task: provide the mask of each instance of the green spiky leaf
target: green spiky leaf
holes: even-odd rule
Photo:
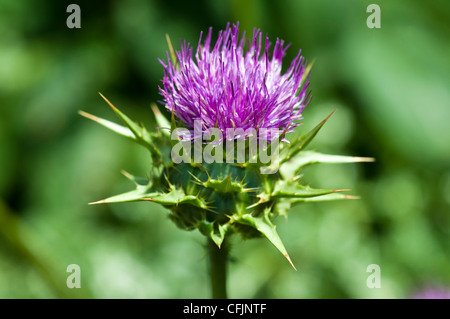
[[[128,138],[144,146],[151,152],[153,158],[157,163],[161,158],[161,153],[155,145],[152,139],[151,135],[145,128],[140,126],[127,117],[126,115],[119,110],[108,100],[100,93],[101,96],[110,106],[126,125],[127,127],[122,126],[90,114],[79,110],[79,114],[98,123],[116,133],[120,135]]]
[[[215,244],[220,248],[222,244],[226,234],[229,224],[225,224],[223,225],[213,222],[211,222],[204,220],[198,226],[200,232],[204,235],[212,239]]]
[[[192,195],[186,195],[183,190],[172,186],[171,187],[168,193],[150,192],[150,184],[145,186],[143,185],[138,185],[137,189],[125,193],[110,197],[106,199],[91,203],[92,204],[117,203],[131,202],[136,201],[149,201],[168,206],[172,205],[189,204],[201,208],[205,209],[209,209],[209,206],[203,200],[196,196]]]
[[[139,125],[134,122],[127,116],[117,108],[105,97],[100,93],[99,92],[100,95],[108,104],[127,126],[132,132],[136,137],[138,139],[142,138],[143,134],[142,133],[142,129]]]
[[[176,188],[173,186],[171,186],[171,190],[167,193],[159,194],[155,195],[151,194],[142,200],[146,200],[165,205],[172,205],[189,204],[201,208],[205,209],[209,209],[209,206],[203,200],[196,196],[192,195],[186,195],[182,189]]]
[[[233,192],[238,193],[251,191],[253,189],[248,189],[244,188],[245,186],[242,181],[232,180],[232,174],[230,173],[226,178],[222,179],[212,179],[208,174],[208,178],[206,181],[202,181],[191,173],[190,174],[196,181],[200,185],[206,188],[210,188],[219,193],[231,193]]]
[[[282,164],[292,158],[309,144],[320,130],[327,121],[334,113],[334,111],[329,115],[315,127],[312,130],[293,141],[286,147],[282,148],[280,152],[280,163]]]
[[[83,111],[79,111],[79,114],[91,120],[96,122],[114,132],[122,136],[130,139],[136,141],[136,138],[132,131],[128,128],[110,121],[103,119]]]
[[[139,187],[137,189],[124,193],[107,198],[99,201],[90,203],[91,204],[96,204],[117,203],[122,203],[127,202],[140,201],[147,197],[148,196],[154,194],[155,196],[159,194],[157,193],[149,193],[147,189]]]
[[[319,189],[310,188],[312,187],[302,185],[295,181],[290,181],[280,180],[276,182],[274,189],[270,195],[271,198],[303,198],[319,196],[333,193],[341,191],[345,191],[343,190]]]
[[[171,42],[169,35],[166,32],[166,39],[169,49],[171,59],[174,66],[177,64],[177,58]]]
[[[171,124],[170,123],[162,113],[161,113],[156,105],[152,103],[151,106],[151,108],[153,112],[158,126],[161,133],[167,137],[171,136],[170,135],[169,128],[170,130]]]
[[[279,198],[275,204],[274,211],[280,215],[286,217],[290,209],[294,206],[301,203],[314,202],[320,202],[340,200],[355,199],[359,199],[359,197],[357,196],[348,195],[340,193],[332,193],[330,194],[322,195],[313,197],[293,198]]]
[[[151,181],[150,181],[146,178],[133,176],[133,175],[123,170],[122,169],[122,174],[128,179],[132,181],[138,188],[141,187],[145,187],[146,189],[150,188],[151,184],[150,186]]]
[[[318,202],[329,201],[340,200],[355,199],[359,199],[359,197],[357,196],[348,195],[340,193],[331,193],[333,194],[329,194],[318,196],[313,197],[297,198],[293,199],[289,202],[293,205],[300,203],[309,202]]]
[[[233,182],[229,176],[228,178],[227,178],[223,180],[210,179],[203,183],[204,187],[209,188],[211,188],[218,192],[223,193],[236,192],[240,192],[244,189],[242,185],[236,182]]]
[[[292,203],[294,200],[290,198],[281,198],[279,199],[278,199],[274,207],[273,211],[282,216],[287,217],[289,210],[291,209]]]
[[[332,155],[324,154],[313,151],[302,151],[288,161],[283,164],[280,168],[280,172],[285,179],[290,179],[299,174],[300,169],[308,165],[326,163],[344,163],[367,162],[373,162],[374,158],[364,157],[343,156],[337,155]]]
[[[276,231],[276,227],[270,220],[269,216],[270,212],[270,208],[266,208],[263,215],[256,217],[250,214],[246,214],[239,217],[235,222],[245,225],[250,226],[256,229],[270,241],[283,255],[289,262],[294,269],[296,269],[289,256],[284,246],[284,245]]]

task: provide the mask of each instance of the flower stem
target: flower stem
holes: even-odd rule
[[[208,237],[207,241],[209,260],[209,271],[211,284],[212,294],[212,299],[226,299],[227,297],[226,281],[227,269],[227,263],[229,248],[228,244],[225,239],[220,248],[210,239]]]

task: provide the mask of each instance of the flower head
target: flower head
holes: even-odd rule
[[[176,116],[180,122],[190,129],[194,128],[194,121],[201,121],[203,131],[216,127],[225,135],[227,128],[241,128],[245,131],[249,129],[277,129],[282,132],[290,132],[299,124],[294,121],[301,119],[303,110],[309,102],[309,96],[306,92],[308,79],[302,82],[305,71],[305,62],[299,51],[286,72],[282,74],[282,60],[289,45],[285,46],[283,40],[277,39],[270,57],[269,50],[271,44],[267,35],[262,46],[262,34],[259,29],[255,29],[247,50],[245,50],[245,33],[239,38],[238,24],[231,26],[227,24],[226,29],[219,32],[217,41],[212,47],[212,29],[211,27],[202,46],[202,32],[195,54],[189,43],[183,42],[180,52],[176,52],[177,62],[171,61],[167,52],[167,62],[160,60],[165,70],[163,86],[159,88],[166,108]]]

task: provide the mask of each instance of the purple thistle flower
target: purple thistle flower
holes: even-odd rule
[[[450,299],[450,290],[444,288],[432,287],[428,287],[424,289],[420,291],[419,291],[412,296],[412,299]]]
[[[245,34],[239,39],[238,24],[232,26],[228,23],[225,30],[219,32],[217,41],[211,49],[212,28],[211,27],[202,46],[202,33],[194,56],[190,43],[182,42],[181,51],[176,53],[177,60],[176,65],[171,61],[167,52],[167,63],[160,60],[165,69],[163,87],[159,87],[166,108],[176,116],[180,122],[190,129],[194,129],[194,121],[201,121],[202,131],[217,127],[225,137],[227,128],[258,129],[277,129],[280,135],[283,131],[290,132],[298,125],[295,121],[302,119],[302,112],[309,102],[310,98],[306,91],[309,82],[307,77],[302,87],[302,80],[305,70],[305,62],[300,50],[285,73],[281,74],[282,60],[289,45],[285,46],[283,40],[277,39],[271,57],[268,52],[271,44],[267,35],[264,48],[262,44],[262,32],[255,28],[252,39],[248,41],[249,48],[245,51]]]

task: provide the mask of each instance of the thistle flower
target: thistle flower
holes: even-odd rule
[[[412,297],[412,299],[450,299],[450,290],[445,288],[433,287],[428,287],[426,288],[421,290],[415,293]]]
[[[199,120],[203,131],[216,127],[225,135],[227,128],[242,128],[245,132],[250,128],[275,128],[282,132],[290,132],[299,124],[293,121],[301,119],[303,110],[310,100],[307,94],[308,78],[301,87],[303,77],[305,73],[305,62],[300,50],[285,73],[281,74],[283,58],[289,45],[285,46],[283,40],[277,39],[271,57],[269,51],[271,44],[267,35],[263,47],[262,42],[262,32],[255,28],[252,39],[248,41],[249,48],[245,52],[245,33],[239,38],[238,24],[231,26],[227,24],[226,29],[219,32],[217,41],[211,49],[212,29],[211,27],[202,46],[202,32],[195,54],[188,43],[182,43],[181,50],[172,61],[167,52],[167,62],[160,60],[165,70],[160,92],[164,99],[163,104],[171,112],[188,128],[193,129],[195,120]]]
[[[168,207],[168,216],[179,227],[186,230],[198,230],[208,238],[208,244],[219,246],[210,248],[212,286],[220,288],[213,296],[225,296],[223,285],[226,257],[225,239],[232,234],[239,234],[244,238],[265,237],[293,264],[273,224],[277,216],[285,216],[292,206],[299,203],[357,198],[340,193],[345,190],[318,189],[302,184],[300,171],[306,166],[321,163],[343,163],[373,161],[371,158],[329,155],[304,150],[332,114],[307,133],[284,143],[263,144],[263,148],[277,151],[278,155],[275,161],[267,166],[276,165],[279,170],[268,171],[273,174],[261,174],[267,163],[262,160],[261,152],[250,155],[242,162],[197,162],[188,157],[188,162],[176,163],[172,161],[173,148],[183,139],[185,135],[175,135],[161,129],[150,132],[130,119],[101,95],[125,124],[125,127],[83,112],[79,112],[84,116],[129,139],[147,148],[153,159],[149,178],[138,178],[128,173],[123,174],[137,186],[135,190],[99,201],[92,204],[140,201],[150,201]],[[181,51],[167,53],[167,62],[162,61],[165,72],[160,91],[164,99],[162,103],[171,114],[170,121],[152,104],[158,127],[170,127],[173,134],[180,125],[189,130],[188,138],[195,140],[195,123],[201,123],[201,134],[214,127],[226,135],[227,129],[238,128],[244,131],[240,138],[248,138],[248,129],[276,129],[269,139],[287,141],[286,134],[299,125],[296,121],[302,118],[302,112],[310,100],[306,90],[308,83],[307,69],[299,51],[285,73],[281,74],[282,60],[287,48],[282,40],[277,39],[271,57],[269,52],[270,44],[267,36],[263,48],[261,32],[256,29],[245,53],[245,36],[239,37],[238,24],[232,27],[228,24],[224,31],[220,31],[215,45],[211,50],[212,32],[211,28],[202,46],[200,40],[195,55],[189,44],[182,42]],[[200,144],[201,152],[210,148],[209,143]],[[188,142],[190,148],[195,143]]]

